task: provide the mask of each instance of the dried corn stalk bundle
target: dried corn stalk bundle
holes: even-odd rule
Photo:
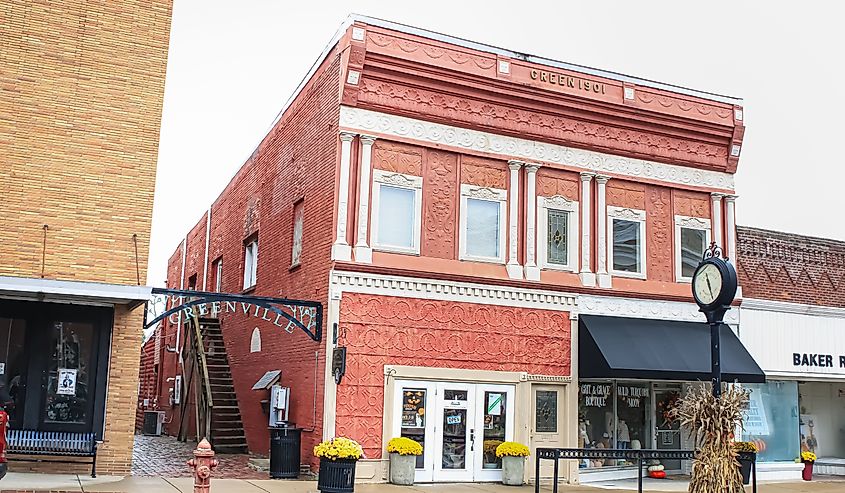
[[[688,430],[695,443],[697,453],[693,463],[689,488],[689,493],[740,493],[744,492],[736,451],[732,445],[735,429],[741,424],[742,414],[748,403],[748,392],[734,387],[726,388],[719,400],[713,398],[709,385],[694,386],[673,411],[674,416]]]

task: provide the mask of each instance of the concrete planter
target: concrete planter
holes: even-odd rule
[[[503,485],[520,486],[524,484],[524,473],[525,457],[518,457],[506,456],[502,458],[502,481]]]
[[[398,485],[413,485],[415,477],[416,456],[412,455],[402,455],[395,453],[390,453],[389,476],[390,483]]]

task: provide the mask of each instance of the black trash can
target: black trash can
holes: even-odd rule
[[[270,476],[273,479],[290,478],[297,478],[299,474],[301,454],[301,428],[285,427],[271,427],[270,432],[271,436],[270,441]]]

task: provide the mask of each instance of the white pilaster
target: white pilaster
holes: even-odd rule
[[[597,188],[596,206],[597,212],[597,229],[596,233],[597,251],[597,276],[598,286],[604,288],[610,288],[612,284],[612,280],[607,268],[607,240],[606,187],[609,177],[599,175],[596,176]]]
[[[711,199],[712,203],[711,212],[712,234],[711,235],[712,241],[722,248],[723,244],[723,233],[721,211],[721,200],[724,194],[713,192],[715,193],[711,193]]]
[[[726,195],[724,200],[726,204],[726,219],[727,255],[731,262],[735,264],[737,260],[736,243],[736,230],[735,207],[736,195]]]
[[[537,265],[535,257],[536,245],[536,226],[537,222],[536,215],[537,196],[536,195],[536,174],[541,165],[532,163],[526,165],[527,175],[527,213],[526,236],[525,242],[526,248],[526,253],[525,276],[527,280],[540,281],[540,271]]]
[[[523,267],[519,263],[517,256],[518,251],[518,210],[519,172],[521,168],[525,163],[521,161],[513,160],[508,161],[510,171],[509,210],[509,246],[508,261],[506,267],[509,277],[513,279],[523,279]]]
[[[332,246],[332,260],[351,261],[351,248],[346,239],[347,231],[348,202],[349,194],[349,181],[351,157],[351,145],[352,141],[357,134],[349,132],[340,132],[341,146],[340,172],[338,195],[338,213],[337,220],[336,239]]]
[[[581,226],[581,260],[580,277],[583,285],[592,287],[596,285],[596,275],[592,272],[590,263],[591,241],[591,216],[592,210],[590,198],[591,196],[591,183],[595,174],[588,172],[580,172],[581,182],[581,213],[582,211]]]
[[[376,139],[375,137],[361,135],[359,139],[362,145],[361,156],[359,191],[359,199],[357,229],[357,236],[354,249],[356,262],[368,263],[372,263],[372,250],[367,241],[369,214],[369,199],[371,167],[372,147]]]

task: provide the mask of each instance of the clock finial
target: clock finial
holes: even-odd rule
[[[702,259],[706,259],[715,257],[720,258],[726,261],[730,260],[725,256],[724,256],[722,248],[717,245],[715,241],[713,241],[708,248],[704,251]]]

